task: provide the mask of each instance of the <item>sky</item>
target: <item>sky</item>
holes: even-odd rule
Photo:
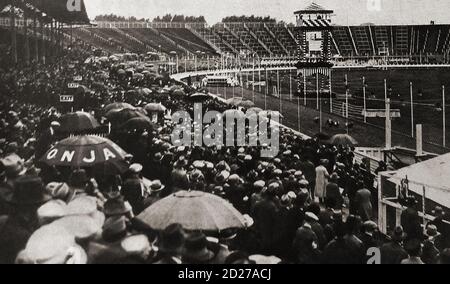
[[[305,7],[313,1],[307,0],[84,0],[88,14],[91,19],[100,14],[114,14],[127,17],[132,16],[139,18],[148,18],[152,19],[157,16],[161,16],[168,13],[175,14],[182,14],[190,16],[204,16],[210,25],[217,23],[224,17],[234,15],[241,15],[270,16],[288,23],[296,21],[293,12]],[[316,3],[335,11],[334,23],[341,25],[357,25],[365,23],[384,24],[427,24],[434,20],[436,24],[450,24],[450,0],[315,0]]]

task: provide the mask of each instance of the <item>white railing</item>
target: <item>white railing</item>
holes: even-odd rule
[[[97,21],[93,24],[99,28],[157,28],[161,29],[168,28],[184,28],[188,27],[199,28],[203,28],[207,27],[207,23],[195,22],[155,22],[133,21]]]

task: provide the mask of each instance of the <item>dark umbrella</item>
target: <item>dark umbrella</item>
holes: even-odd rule
[[[82,95],[91,93],[91,90],[85,86],[83,85],[79,85],[79,86],[76,91],[77,94],[81,94]]]
[[[104,109],[105,113],[107,113],[112,110],[117,109],[134,109],[134,108],[131,104],[119,102],[118,102],[107,105]]]
[[[83,112],[75,112],[73,113],[69,113],[62,116],[60,120],[61,124],[61,131],[68,133],[77,133],[86,131],[93,130],[99,127],[100,125],[96,119],[89,113]]]
[[[145,118],[146,116],[138,110],[134,109],[124,109],[117,112],[113,111],[107,112],[109,113],[105,116],[107,117],[109,121],[119,124],[119,125],[124,123],[133,118],[143,117]]]
[[[320,140],[321,141],[328,141],[331,137],[331,136],[325,133],[321,132],[319,133],[317,133],[314,137]]]
[[[149,113],[154,112],[164,112],[168,109],[166,107],[161,104],[154,103],[150,103],[145,106],[145,110]]]
[[[185,96],[185,92],[181,89],[177,89],[173,91],[172,94],[174,96],[181,96],[179,97]]]
[[[152,130],[157,128],[156,124],[151,121],[148,117],[137,117],[129,120],[120,127],[120,129],[133,130]]]
[[[208,94],[202,93],[195,93],[191,95],[190,94],[189,99],[196,101],[204,101],[210,99],[210,96]]]

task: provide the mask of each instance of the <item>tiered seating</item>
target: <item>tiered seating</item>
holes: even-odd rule
[[[289,52],[291,56],[292,55],[296,54],[297,48],[297,43],[296,43],[294,38],[289,34],[288,28],[284,25],[272,25],[274,26],[269,26],[269,27],[272,31],[278,38],[286,48]],[[294,35],[294,32],[291,33]]]
[[[214,33],[212,29],[206,28],[199,28],[195,30],[203,37],[203,39],[211,43],[221,50],[222,52],[227,53],[234,53],[232,49],[226,44],[223,41],[218,35]]]
[[[167,36],[173,40],[193,53],[197,51],[205,52],[209,54],[215,54],[215,51],[206,43],[186,28],[165,28],[163,29],[158,29],[159,31]]]
[[[409,52],[409,28],[406,26],[395,26],[394,28],[393,26],[394,32],[394,54],[399,55],[407,55]]]
[[[264,23],[259,23],[255,25],[249,25],[249,27],[253,32],[271,51],[273,55],[286,55],[286,54],[283,49],[264,27]]]
[[[132,52],[138,53],[142,53],[147,51],[147,48],[143,45],[133,40],[132,40],[119,30],[117,29],[103,28],[105,29],[95,29],[108,36],[122,45],[128,50]]]
[[[333,30],[333,36],[341,52],[342,57],[343,56],[348,56],[355,55],[355,50],[354,52],[352,41],[348,33],[348,28],[344,26],[335,26]]]
[[[242,50],[246,50],[246,47],[235,37],[222,25],[220,24],[214,26],[214,30],[221,38],[229,43],[232,47],[238,51],[238,52]]]
[[[106,51],[112,53],[116,53],[124,50],[120,46],[115,42],[111,41],[107,38],[101,36],[94,32],[93,29],[75,28],[74,28],[72,32],[73,37],[77,38],[95,47]]]
[[[364,56],[373,55],[373,52],[368,32],[367,27],[363,26],[354,26],[350,28],[353,35],[356,45],[356,46],[359,52],[359,55]]]
[[[244,42],[255,52],[261,57],[270,55],[267,52],[250,33],[246,28],[245,28],[243,23],[237,23],[235,24],[227,24],[227,26],[239,36],[243,42]]]
[[[441,33],[439,40],[438,46],[437,53],[442,54],[446,52],[446,48],[448,48],[448,45],[450,41],[450,26],[442,26],[441,29],[442,32]]]
[[[165,53],[171,53],[169,52],[174,51],[180,54],[184,54],[184,51],[179,48],[175,45],[169,41],[158,35],[158,33],[151,29],[147,28],[139,28],[135,29],[122,29],[127,32],[131,34],[138,39],[145,43],[149,45],[154,49],[158,51],[161,51]]]
[[[391,46],[390,41],[389,31],[388,27],[384,26],[375,26],[374,28],[373,26],[375,40],[376,50],[376,55],[379,55],[383,48],[388,48]]]

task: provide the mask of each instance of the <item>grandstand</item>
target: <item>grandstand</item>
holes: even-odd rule
[[[166,53],[174,51],[180,54],[193,54],[197,52],[202,52],[212,56],[220,54],[241,54],[254,55],[260,58],[291,56],[296,54],[295,27],[289,27],[282,23],[264,22],[222,22],[214,25],[185,23],[181,25],[177,23],[167,23],[163,25],[159,23],[112,23],[98,22],[97,27],[79,28],[73,35],[109,52],[119,49],[119,42],[124,50],[136,52],[156,51]],[[332,32],[332,49],[334,57],[348,59],[397,58],[404,58],[404,62],[411,62],[440,63],[449,62],[450,44],[450,25],[383,26],[367,25],[360,26],[334,26]],[[93,35],[90,39],[86,37],[86,29]]]
[[[222,55],[240,56],[251,56],[259,58],[292,57],[296,54],[297,47],[296,38],[296,27],[270,19],[261,19],[257,21],[250,17],[228,17],[228,20],[210,26],[205,22],[174,22],[126,20],[114,21],[99,20],[92,25],[78,26],[73,28],[65,27],[65,38],[69,39],[69,35],[109,53],[124,52],[133,52],[138,53],[155,52],[168,54],[175,52],[180,56],[192,57],[192,55],[200,53],[210,57]],[[331,32],[333,57],[342,61],[350,60],[367,61],[375,59],[385,62],[400,62],[404,64],[437,64],[450,62],[450,25],[381,25],[365,24],[358,26],[334,26]],[[9,17],[0,17],[0,28],[10,29]],[[18,17],[16,27],[23,27],[23,20]]]

